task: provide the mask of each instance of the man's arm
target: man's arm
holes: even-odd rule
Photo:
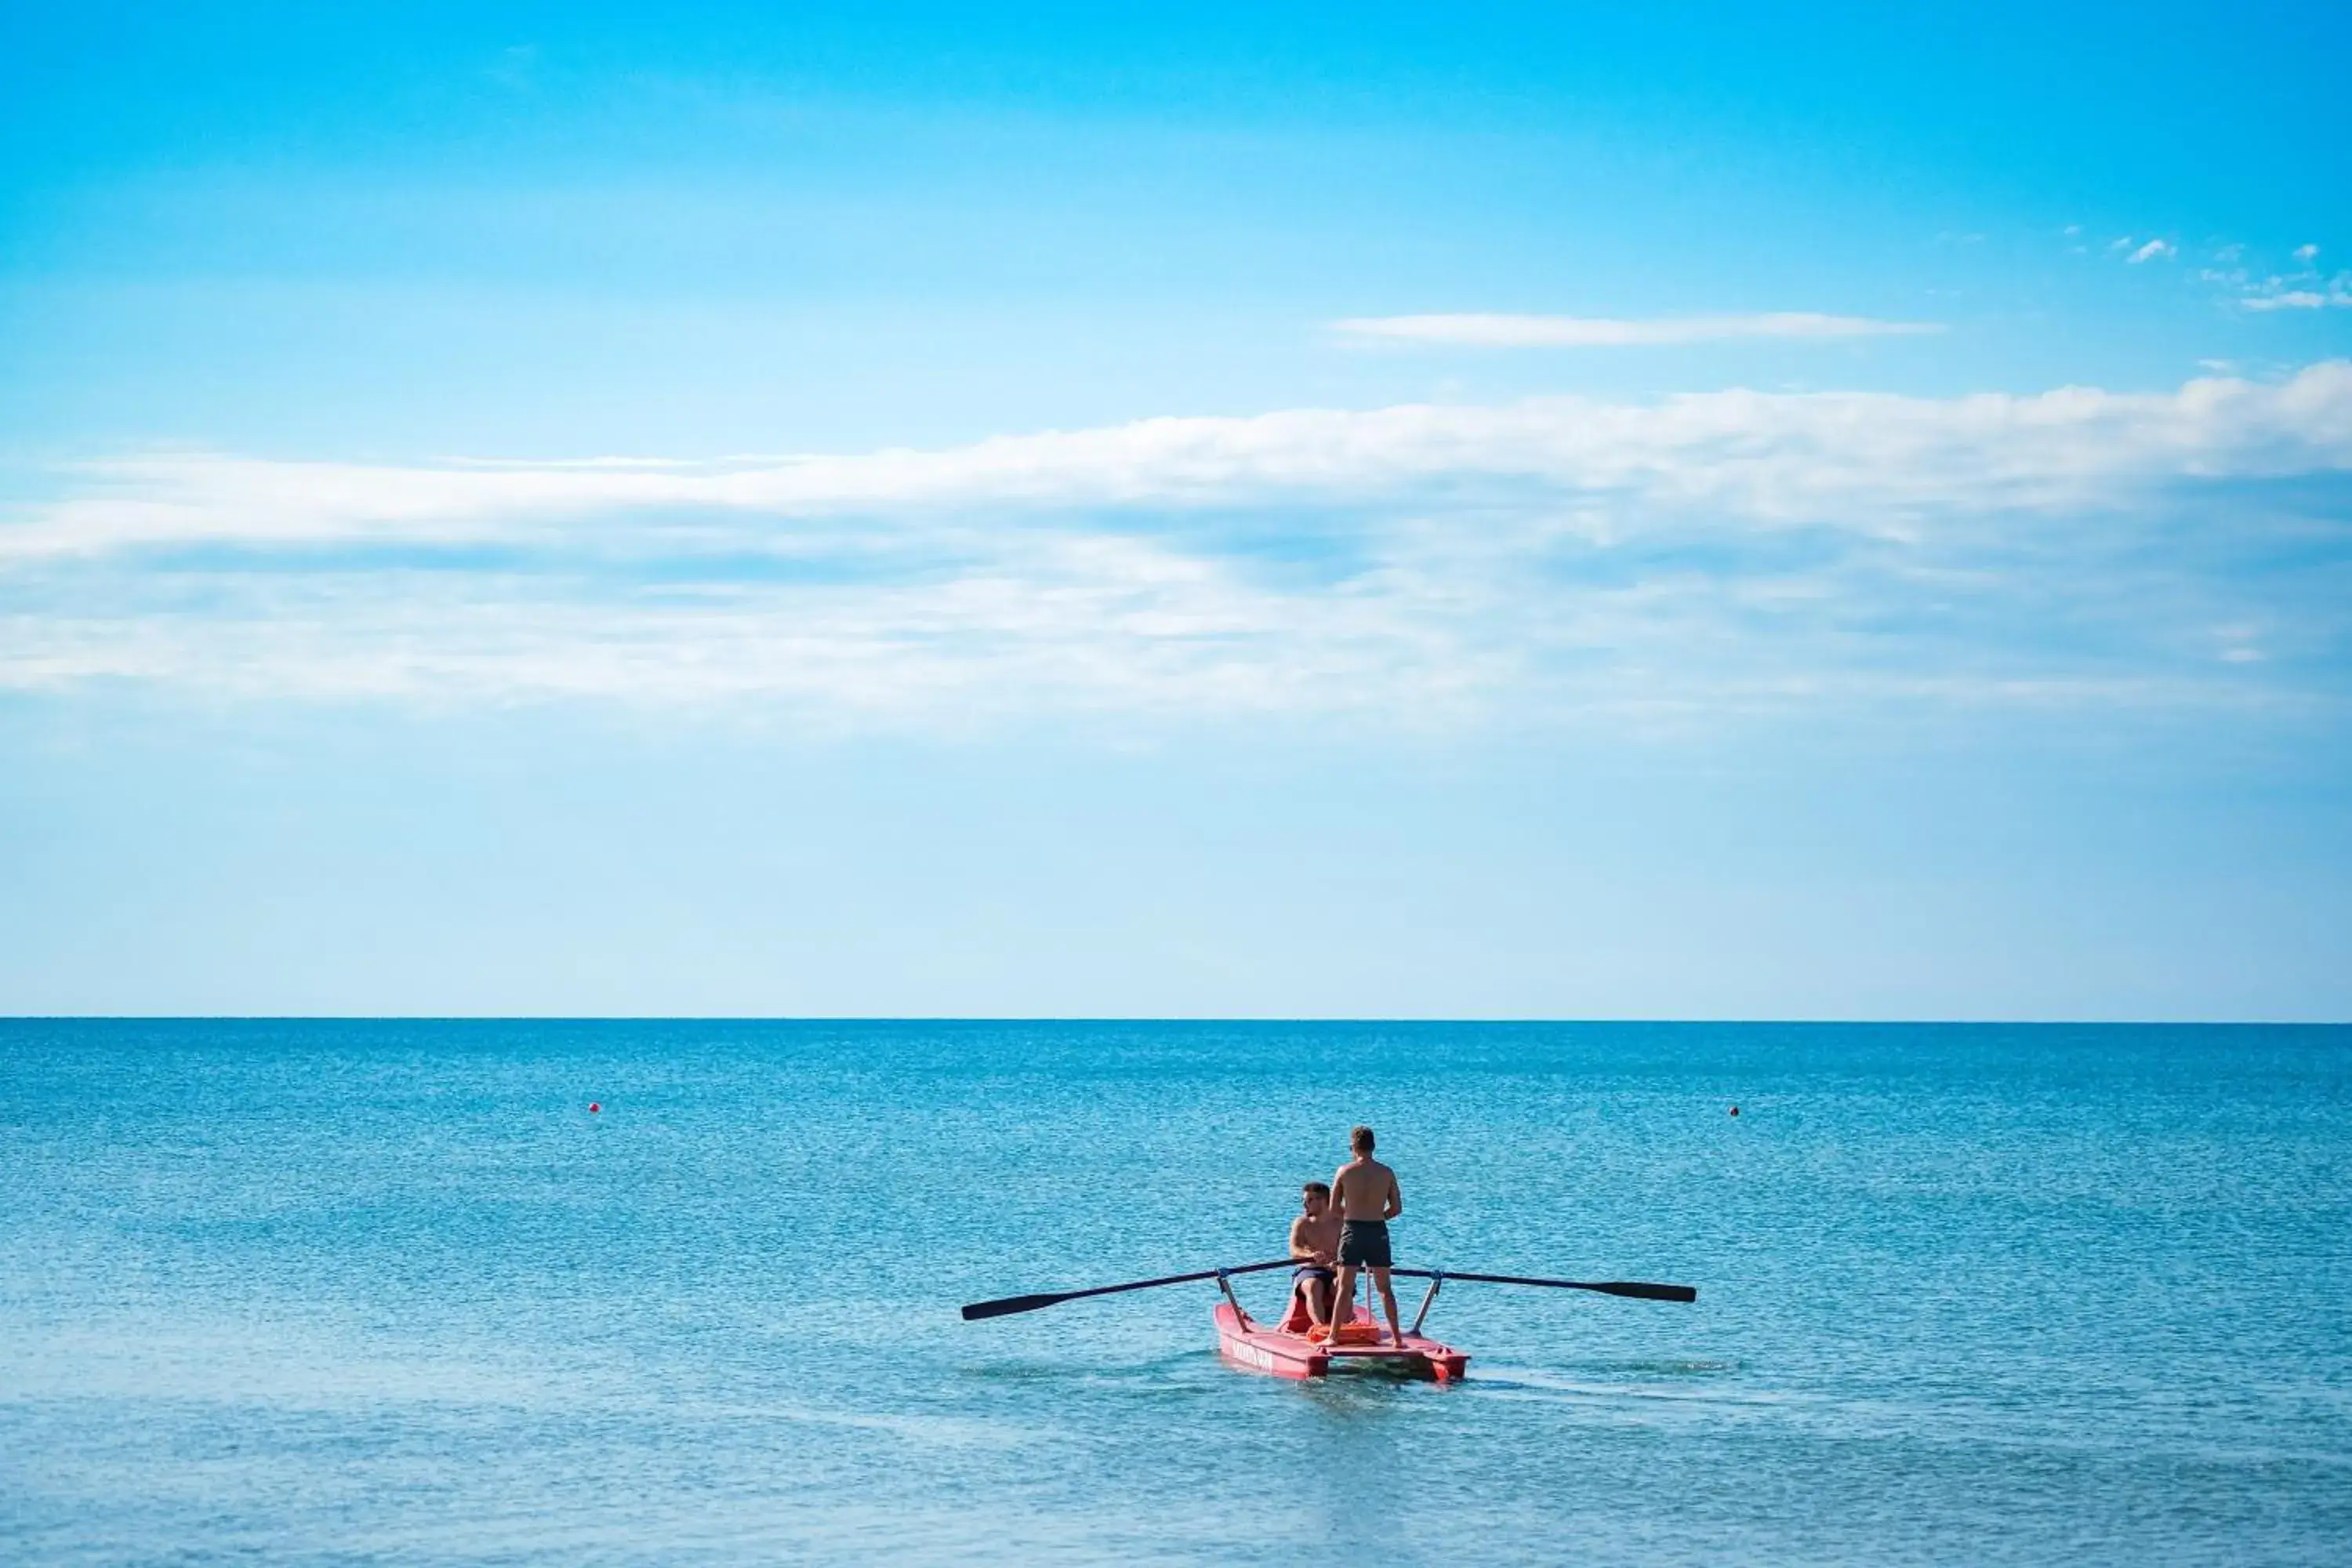
[[[1304,1215],[1293,1220],[1289,1233],[1288,1254],[1292,1258],[1310,1260],[1314,1259],[1314,1249],[1306,1238],[1304,1232],[1307,1224]]]
[[[1384,1218],[1392,1219],[1402,1215],[1402,1207],[1401,1187],[1391,1169],[1389,1175],[1387,1201],[1384,1205]]]

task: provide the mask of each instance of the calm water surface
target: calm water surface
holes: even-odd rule
[[[1363,1562],[2345,1563],[2352,1559],[2352,1038],[2347,1029],[571,1023],[59,1023],[0,1021],[0,1557],[14,1562],[713,1563],[808,1556],[1245,1562],[1344,1554]],[[1696,1284],[1695,1308],[1465,1285],[1448,1288],[1431,1322],[1476,1357],[1459,1389],[1354,1379],[1296,1385],[1227,1370],[1213,1352],[1210,1287],[1180,1287],[967,1326],[961,1301],[1278,1256],[1299,1180],[1329,1173],[1356,1120],[1373,1121],[1408,1193],[1400,1262]]]

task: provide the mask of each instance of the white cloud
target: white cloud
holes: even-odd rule
[[[2177,247],[2170,242],[2159,238],[2149,240],[2134,249],[2126,258],[2127,264],[2137,265],[2155,259],[2170,258],[2177,255]]]
[[[84,466],[78,490],[0,525],[0,560],[203,543],[276,548],[329,544],[644,546],[688,553],[756,543],[789,553],[842,537],[887,539],[892,519],[1307,503],[1348,504],[1537,492],[1636,498],[1652,506],[1704,506],[1759,522],[1798,520],[1876,529],[1905,509],[2103,504],[2145,482],[2195,474],[2274,474],[2352,466],[2352,362],[2324,362],[2276,384],[2209,377],[2171,394],[2122,395],[2089,388],[1937,399],[1875,394],[1710,393],[1634,405],[1548,397],[1494,406],[1402,405],[1366,411],[1301,409],[1245,417],[1157,418],[1095,429],[994,437],[961,447],[694,463],[644,460],[380,466],[278,461],[199,453],[161,454]]]
[[[1916,335],[1943,331],[1941,324],[1797,312],[1633,320],[1540,315],[1461,313],[1348,319],[1332,323],[1335,331],[1354,338],[1499,348],[1654,346],[1746,339],[1819,339]]]
[[[2270,277],[2257,290],[2242,296],[2240,302],[2248,309],[2259,311],[2352,308],[2352,271],[2345,271],[2324,280],[2314,271],[2289,277]]]
[[[2249,296],[2242,301],[2247,309],[2262,311],[2326,308],[2332,302],[2326,294],[2308,289],[2288,289],[2274,293]]]
[[[100,679],[193,684],[233,692],[461,701],[549,696],[776,706],[856,721],[967,723],[1005,712],[1316,712],[1458,719],[1486,713],[1705,712],[1891,695],[1930,700],[2200,702],[2242,690],[2212,680],[2287,680],[2294,647],[2342,637],[2344,567],[2326,552],[2288,586],[2310,602],[2283,606],[2211,563],[2266,547],[2260,509],[2195,501],[2196,486],[2352,472],[2352,363],[2326,363],[2275,384],[2210,378],[2163,395],[2085,389],[1946,398],[1725,392],[1632,405],[1550,398],[1497,406],[1293,411],[998,437],[962,447],[732,461],[335,465],[171,452],[72,469],[64,492],[0,521],[0,687],[61,687]],[[2172,651],[2176,626],[2265,626],[2260,668]]]
[[[2338,271],[2332,277],[2322,274],[2315,266],[2321,249],[2315,243],[2298,246],[2291,253],[2300,269],[2261,276],[2244,264],[2246,247],[2237,242],[2216,247],[2211,254],[2216,265],[2198,268],[2197,280],[2222,291],[2246,309],[2261,312],[2352,307],[2352,270]],[[2149,247],[2143,247],[2127,259],[2141,261]],[[2118,249],[2131,245],[2127,239],[2117,242]]]

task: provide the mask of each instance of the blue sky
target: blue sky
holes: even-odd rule
[[[2352,1016],[2352,250],[2341,9],[1605,10],[764,10],[474,5],[378,10],[8,8],[0,88],[0,1008],[19,1011],[2229,1017]]]

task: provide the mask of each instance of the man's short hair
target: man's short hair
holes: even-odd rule
[[[1304,1183],[1302,1192],[1307,1194],[1318,1194],[1328,1199],[1331,1190],[1328,1184],[1318,1180]]]
[[[1375,1149],[1375,1136],[1372,1129],[1365,1125],[1359,1125],[1352,1129],[1350,1136],[1350,1148],[1360,1153],[1370,1153]]]

